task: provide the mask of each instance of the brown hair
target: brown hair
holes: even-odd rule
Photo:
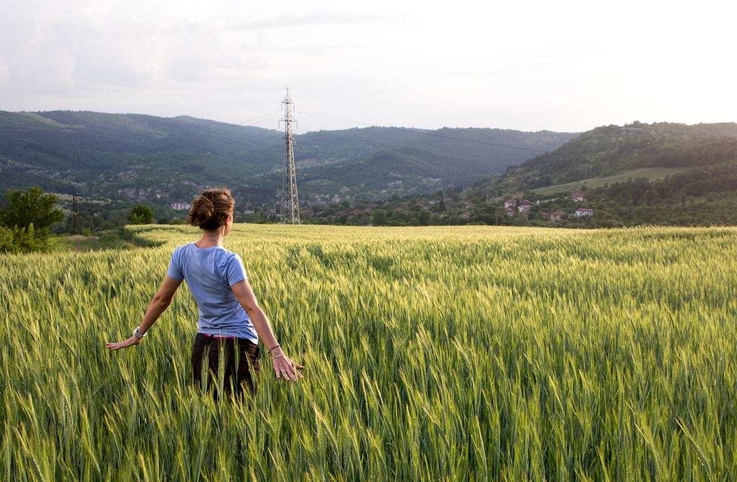
[[[187,219],[191,225],[197,226],[206,231],[212,231],[216,230],[227,222],[228,216],[233,213],[235,203],[233,198],[229,189],[225,188],[212,188],[204,191],[194,200]]]

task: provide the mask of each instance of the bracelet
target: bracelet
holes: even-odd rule
[[[144,338],[146,335],[146,333],[142,334],[139,331],[139,327],[136,327],[133,332],[133,334],[136,338],[140,340]]]
[[[272,357],[273,360],[278,359],[276,358],[284,357],[284,353],[281,353],[283,354]]]
[[[279,348],[280,348],[280,345],[278,344],[276,345],[267,351],[269,351],[270,354],[274,349]]]

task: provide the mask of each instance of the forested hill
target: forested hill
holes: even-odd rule
[[[44,190],[62,193],[77,192],[83,196],[100,196],[113,199],[130,198],[190,200],[198,185],[229,184],[246,176],[265,172],[274,167],[282,155],[278,150],[282,137],[278,132],[254,127],[243,127],[184,116],[169,118],[130,114],[125,115],[84,112],[55,111],[38,113],[0,113],[0,189],[40,185]]]
[[[694,226],[715,225],[737,225],[737,123],[687,125],[666,123],[646,124],[636,122],[625,126],[605,126],[584,133],[556,150],[507,169],[505,173],[475,184],[464,191],[454,205],[447,203],[440,220],[432,219],[428,221],[453,223],[472,222],[518,224],[535,224],[549,226],[632,226],[645,224]],[[504,211],[503,200],[510,198],[532,202],[529,213]],[[579,207],[593,210],[593,217],[577,218],[574,213]],[[563,213],[555,220],[550,220],[550,213]]]
[[[282,133],[275,130],[240,126],[184,116],[163,118],[146,115],[59,111],[32,113],[0,112],[0,190],[38,185],[48,191],[114,199],[144,200],[161,203],[188,200],[202,187],[222,184],[232,187],[241,200],[254,204],[272,204],[281,181],[283,153]],[[436,131],[373,127],[338,131],[322,131],[296,136],[296,153],[301,198],[318,202],[337,195],[348,199],[372,198],[428,192],[453,186],[464,186],[529,159],[541,151],[552,151],[577,135],[544,131],[536,133],[494,129],[441,129]]]
[[[503,191],[513,192],[615,175],[642,168],[690,168],[710,166],[737,159],[737,124],[731,123],[689,125],[666,123],[644,124],[637,122],[622,127],[613,125],[597,128],[583,134],[554,151],[535,157],[518,166],[509,168],[501,180],[492,181]]]

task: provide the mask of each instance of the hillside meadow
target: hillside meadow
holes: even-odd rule
[[[173,247],[198,239],[197,230],[181,227],[134,227],[134,235],[158,246],[128,250],[0,256],[0,476],[4,480],[618,480],[733,480],[737,471],[737,345],[735,275],[737,271],[737,229],[556,230],[482,227],[408,228],[236,225],[225,245],[242,256],[255,291],[288,355],[306,366],[304,380],[289,386],[272,378],[268,357],[263,357],[257,396],[248,403],[215,402],[192,386],[189,359],[198,314],[185,286],[140,346],[114,353],[104,350],[105,342],[127,337],[139,321],[165,273]]]
[[[645,179],[649,181],[656,181],[675,174],[686,172],[689,168],[650,167],[625,171],[622,173],[611,176],[587,179],[563,184],[532,189],[532,192],[542,196],[546,196],[561,193],[568,193],[573,190],[579,189],[584,186],[587,188],[592,189],[616,183],[624,183],[631,179]]]

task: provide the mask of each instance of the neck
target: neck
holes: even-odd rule
[[[196,244],[198,248],[206,248],[211,247],[222,246],[222,241],[224,237],[222,228],[215,231],[204,231],[200,239]]]

